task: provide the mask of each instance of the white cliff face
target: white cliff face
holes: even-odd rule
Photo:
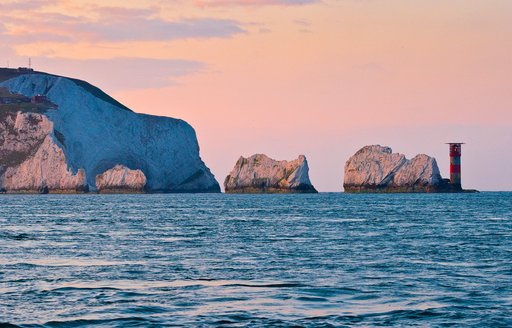
[[[35,113],[9,112],[0,112],[0,153],[2,161],[0,166],[4,166],[4,162],[11,163],[11,158],[17,154],[24,154],[29,152],[41,144],[47,135],[51,133],[53,128],[51,122],[43,115]]]
[[[143,192],[146,184],[146,178],[144,174],[141,170],[133,170],[121,165],[117,165],[113,168],[106,171],[102,174],[96,176],[96,185],[98,192],[119,192],[123,191],[132,192]]]
[[[54,141],[52,134],[53,125],[43,114],[18,112],[9,114],[3,113],[3,119],[0,125],[0,153],[2,161],[0,169],[0,189],[9,192],[80,192],[85,190],[85,171],[81,169],[74,173],[68,168],[63,151]]]
[[[391,148],[377,145],[365,146],[349,159],[345,164],[344,187],[346,191],[372,191],[395,192],[416,192],[434,191],[443,182],[435,159],[426,155],[422,154],[416,156],[411,160],[407,160],[403,154],[393,153]]]
[[[53,124],[58,145],[62,148],[68,166],[76,173],[80,167],[84,169],[90,190],[96,190],[95,177],[119,164],[134,170],[141,170],[147,179],[146,189],[151,192],[219,192],[220,188],[216,180],[199,156],[199,148],[194,129],[183,120],[139,114],[129,111],[105,96],[101,91],[87,84],[66,78],[44,74],[34,73],[19,76],[1,83],[0,86],[6,87],[12,92],[17,92],[29,97],[39,94],[45,94],[49,100],[58,105],[58,110],[48,110],[46,114]]]
[[[309,169],[305,156],[300,155],[298,159],[291,161],[276,161],[262,154],[257,154],[248,158],[240,157],[230,174],[226,177],[224,185],[226,192],[246,192],[250,193],[263,192],[316,192],[309,178]]]

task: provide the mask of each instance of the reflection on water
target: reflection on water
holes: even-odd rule
[[[461,195],[355,195],[333,194],[303,195],[95,195],[0,196],[0,321],[18,325],[127,327],[134,326],[378,326],[512,326],[512,260],[512,193],[484,193]]]

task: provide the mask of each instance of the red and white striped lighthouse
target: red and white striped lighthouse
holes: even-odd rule
[[[461,187],[461,147],[463,143],[448,143],[450,147],[450,184],[456,187]]]

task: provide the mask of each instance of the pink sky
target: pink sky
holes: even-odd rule
[[[277,159],[292,159],[305,153],[310,164],[310,178],[319,191],[341,191],[344,161],[367,143],[386,145],[410,157],[422,152],[437,158],[443,176],[448,176],[448,147],[445,142],[464,141],[462,165],[463,187],[487,190],[512,190],[512,0],[467,1],[353,0],[288,0],[94,1],[89,0],[5,1],[0,3],[0,59],[12,66],[25,66],[30,55],[35,69],[84,79],[101,88],[135,111],[184,119],[196,129],[203,158],[221,184],[239,157],[261,152]]]

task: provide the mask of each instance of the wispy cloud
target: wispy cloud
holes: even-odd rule
[[[205,71],[207,68],[206,64],[197,61],[183,60],[165,60],[138,58],[121,58],[94,60],[77,60],[61,58],[53,58],[37,57],[32,59],[33,65],[36,70],[43,71],[47,71],[56,74],[72,77],[78,77],[100,87],[105,88],[109,91],[114,91],[136,89],[159,88],[177,84],[180,77],[199,73]]]
[[[196,1],[197,5],[202,6],[258,6],[277,5],[286,6],[303,5],[315,3],[320,2],[319,0],[200,0]]]
[[[15,1],[3,0],[0,4],[0,11],[13,10],[29,10],[38,9],[43,7],[52,2],[50,1],[41,0],[21,1]]]
[[[308,27],[311,26],[311,22],[307,20],[303,19],[295,19],[293,22],[297,25],[304,27]]]
[[[92,33],[99,39],[110,41],[129,41],[133,40],[154,41],[174,40],[178,39],[197,38],[228,38],[240,33],[245,32],[237,22],[232,20],[205,18],[197,19],[183,19],[176,21],[166,21],[158,19],[145,19],[135,18],[116,22],[108,21],[99,22],[91,26],[88,24],[81,24],[76,26],[76,30],[85,33]]]
[[[111,42],[140,41],[170,41],[180,39],[230,38],[238,34],[245,33],[241,23],[235,20],[204,17],[205,18],[183,18],[175,20],[166,20],[158,17],[159,10],[154,8],[146,9],[135,9],[129,8],[90,6],[89,17],[66,15],[54,12],[40,11],[36,9],[23,14],[18,12],[0,11],[0,17],[6,28],[0,32],[5,37],[9,37],[9,41],[18,44],[29,43],[36,40],[40,42],[75,42],[79,41],[92,42],[104,41]],[[23,8],[22,3],[8,3],[8,6],[14,6],[18,8]]]
[[[305,19],[296,19],[292,22],[295,24],[299,26],[300,27],[299,32],[302,33],[312,33],[311,26],[312,25],[311,22]]]
[[[9,58],[13,56],[14,55],[14,51],[13,50],[10,46],[2,44],[0,44],[0,59],[1,59],[5,60],[5,64],[9,59]],[[4,62],[0,62],[0,66],[4,66]]]
[[[92,82],[100,82],[112,91],[120,90],[163,87],[179,83],[179,77],[200,73],[207,70],[206,64],[200,61],[179,58],[151,59],[152,54],[148,53],[146,58],[141,58],[140,51],[136,58],[130,58],[129,54],[116,53],[115,58],[79,60],[70,58],[59,53],[59,47],[71,47],[80,42],[84,48],[89,44],[95,47],[107,47],[115,50],[131,42],[162,42],[191,39],[230,38],[238,34],[246,33],[241,23],[235,20],[204,17],[165,19],[158,7],[138,8],[107,7],[93,4],[83,5],[83,11],[75,10],[59,12],[59,4],[66,2],[61,0],[39,1],[9,1],[0,3],[0,60],[19,65],[22,59],[15,51],[27,47],[37,47],[38,58],[32,55],[35,69],[68,76],[78,76]]]

